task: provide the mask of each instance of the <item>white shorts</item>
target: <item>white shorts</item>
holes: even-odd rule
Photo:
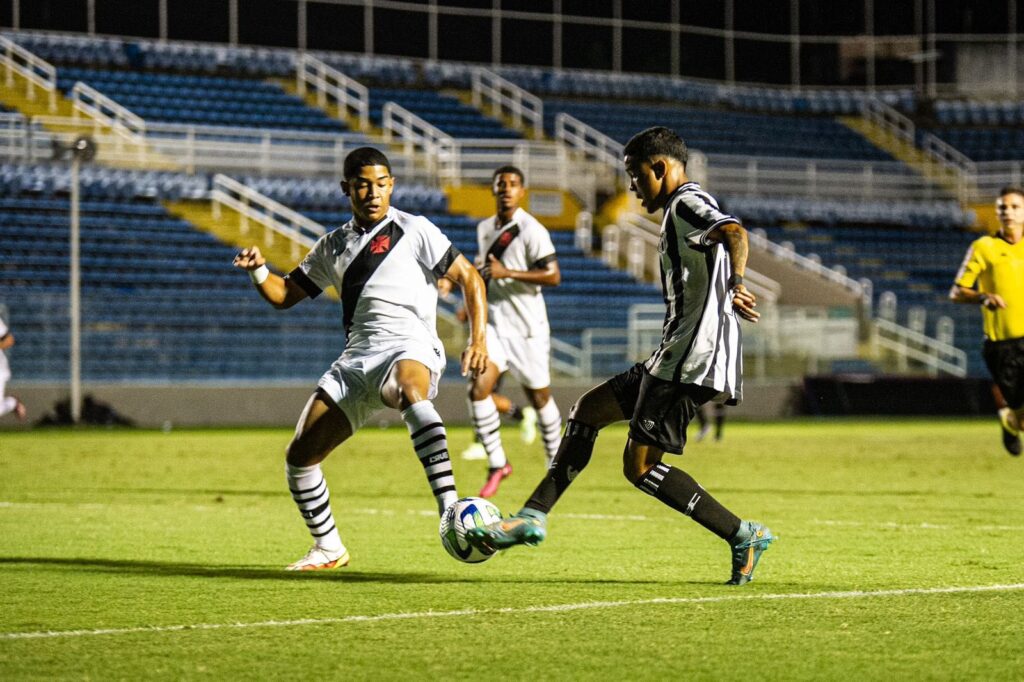
[[[523,386],[530,389],[540,389],[549,387],[551,383],[550,374],[550,341],[548,337],[520,337],[510,336],[500,337],[494,327],[488,323],[486,339],[489,359],[501,372],[510,371]]]
[[[437,394],[439,381],[444,369],[444,354],[439,343],[435,346],[423,341],[412,339],[403,339],[400,345],[374,350],[348,349],[336,360],[318,382],[318,387],[324,390],[346,415],[354,431],[358,430],[375,412],[384,407],[381,397],[381,390],[392,368],[398,361],[408,359],[418,361],[430,370],[430,386],[428,399],[434,399]]]

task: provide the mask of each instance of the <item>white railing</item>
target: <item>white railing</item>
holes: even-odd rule
[[[517,85],[486,69],[480,68],[472,72],[472,104],[479,109],[486,103],[500,114],[508,115],[516,129],[522,129],[527,125],[533,129],[533,134],[536,139],[542,139],[544,134],[544,122],[543,103],[540,98]]]
[[[248,234],[250,220],[264,226],[264,244],[271,245],[276,234],[288,240],[292,258],[297,259],[301,256],[302,247],[308,250],[326,230],[322,225],[227,176],[219,174],[214,177],[210,195],[212,200],[214,218],[218,219],[222,218],[222,207],[229,207],[240,214],[240,230],[243,235]]]
[[[307,53],[303,53],[298,57],[297,66],[296,85],[300,95],[305,95],[310,88],[315,93],[318,105],[324,109],[329,104],[335,104],[341,111],[350,111],[359,119],[361,129],[366,130],[369,125],[369,92],[365,86],[318,59]]]
[[[142,144],[146,131],[146,124],[145,120],[111,98],[82,82],[77,82],[72,89],[71,95],[73,106],[73,117],[77,119],[79,111],[109,127],[115,132],[124,136],[134,143]]]
[[[566,113],[558,113],[555,119],[555,139],[567,145],[573,150],[583,153],[586,157],[595,159],[616,168],[622,163],[623,153],[623,145],[607,135]]]
[[[892,138],[915,145],[915,126],[912,120],[892,107],[875,98],[868,98],[865,102],[863,113],[865,119],[888,134]]]
[[[57,109],[56,101],[57,85],[56,68],[49,63],[5,37],[0,36],[0,47],[2,51],[5,70],[5,84],[7,88],[14,88],[14,72],[26,78],[26,98],[33,102],[39,89],[47,99],[48,110],[55,113]]]
[[[780,197],[802,197],[822,199],[876,201],[883,200],[916,201],[949,200],[948,193],[931,181],[902,162],[892,161],[857,161],[837,159],[803,159],[780,157],[758,157],[712,154],[708,157],[706,186],[719,196]]]
[[[913,360],[927,367],[932,374],[942,372],[958,377],[965,377],[967,373],[967,354],[962,350],[945,341],[930,337],[920,332],[881,318],[877,318],[871,342],[876,349],[884,349],[896,354],[899,369],[904,372],[908,367],[908,360]]]
[[[28,121],[20,113],[0,113],[0,158],[12,158],[29,161],[32,150],[28,128]],[[52,146],[50,152],[52,156]]]
[[[404,153],[422,158],[428,171],[432,176],[449,181],[457,181],[459,164],[458,157],[458,148],[454,139],[435,126],[394,102],[388,102],[383,105],[382,116],[382,126],[386,143],[402,144]]]
[[[976,173],[974,191],[969,197],[969,201],[987,203],[994,202],[1000,189],[1006,186],[1024,187],[1024,161],[992,161],[975,163]]]
[[[218,171],[230,173],[341,177],[344,157],[352,149],[367,144],[363,135],[153,122],[147,122],[147,131],[144,141],[145,149],[158,156],[165,168],[168,162],[188,172]],[[116,134],[97,119],[77,119],[45,116],[32,118],[25,145],[27,160],[51,159],[50,141],[87,133],[97,141],[99,160],[112,163],[134,163],[139,159],[139,146],[126,147],[124,137]],[[394,173],[404,181],[422,182],[429,179],[411,157],[396,151],[388,151]]]
[[[748,240],[752,246],[764,251],[779,259],[816,274],[848,290],[863,301],[870,308],[870,292],[862,282],[855,280],[836,270],[822,265],[817,261],[807,257],[773,242],[754,230],[748,230]]]
[[[931,164],[951,174],[956,184],[957,198],[962,201],[966,200],[971,191],[976,173],[973,161],[957,149],[930,133],[923,134],[919,146],[915,124],[912,120],[892,107],[874,98],[870,98],[865,102],[864,118],[891,136],[920,150]]]

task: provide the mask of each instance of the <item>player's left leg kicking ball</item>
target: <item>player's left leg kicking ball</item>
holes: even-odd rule
[[[489,526],[468,531],[467,538],[478,546],[502,549],[519,544],[537,544],[545,538],[547,515],[562,494],[589,463],[599,429],[631,415],[630,434],[623,456],[625,476],[639,489],[689,517],[727,542],[730,547],[732,571],[728,584],[741,585],[751,581],[761,555],[775,539],[768,527],[752,521],[743,521],[723,506],[686,473],[661,461],[663,452],[681,453],[687,423],[694,416],[697,404],[709,396],[698,387],[651,381],[638,366],[593,389],[582,397],[573,408],[554,463],[522,510],[513,517]]]

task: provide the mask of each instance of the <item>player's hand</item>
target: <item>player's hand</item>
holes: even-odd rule
[[[461,372],[463,377],[469,375],[475,378],[486,370],[488,359],[485,343],[476,344],[470,343],[462,354],[461,361]]]
[[[993,293],[987,293],[983,302],[982,303],[983,307],[990,310],[1003,309],[1007,308],[1007,305],[1005,301],[1000,295]]]
[[[760,313],[754,310],[756,306],[756,297],[753,293],[749,292],[743,284],[737,284],[732,290],[733,298],[732,303],[734,310],[744,319],[756,323],[760,317]]]
[[[496,258],[493,254],[488,254],[488,259],[486,267],[489,271],[491,279],[499,279],[508,278],[511,274],[510,270],[504,266],[502,262]]]
[[[266,264],[266,259],[262,254],[258,246],[254,246],[244,249],[236,255],[233,261],[234,266],[247,271],[253,271]]]

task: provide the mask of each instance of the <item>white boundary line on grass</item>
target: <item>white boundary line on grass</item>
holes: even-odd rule
[[[35,631],[0,633],[0,641],[66,638],[96,636],[261,628],[330,625],[401,620],[448,618],[464,616],[507,615],[534,613],[561,612],[652,605],[676,605],[750,601],[768,601],[869,598],[1013,591],[1024,590],[1024,583],[864,591],[837,591],[814,593],[788,593],[702,597],[671,597],[618,601],[599,601],[538,606],[397,613],[313,619],[274,620],[245,623],[204,623],[179,625],[56,631]]]

